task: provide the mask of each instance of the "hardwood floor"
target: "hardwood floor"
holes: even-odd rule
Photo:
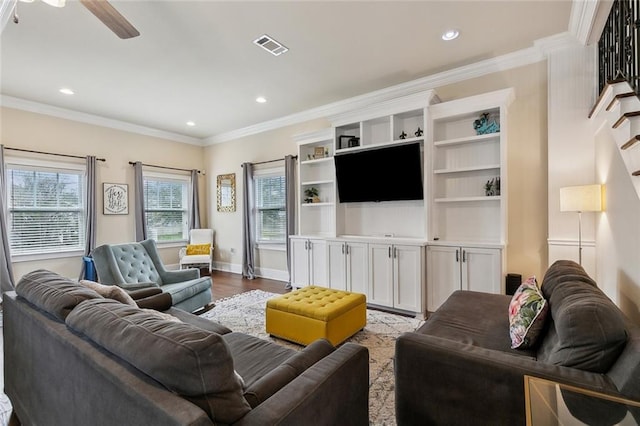
[[[213,270],[211,274],[212,282],[212,293],[214,301],[252,290],[257,289],[274,293],[283,294],[289,292],[285,287],[285,282],[261,278],[257,278],[250,280],[242,277],[242,275],[228,272],[217,271]],[[205,275],[207,271],[201,269],[201,275]]]

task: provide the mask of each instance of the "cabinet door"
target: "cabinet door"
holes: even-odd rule
[[[393,307],[393,259],[392,255],[393,247],[388,244],[369,244],[369,269],[370,273],[368,302],[378,305],[384,306]]]
[[[452,293],[456,290],[461,289],[459,255],[460,251],[460,247],[440,246],[429,246],[427,249],[427,309],[431,312],[435,311],[448,297]]]
[[[340,290],[347,290],[346,273],[346,264],[345,243],[341,241],[327,241],[327,264],[326,268],[327,272],[327,286],[330,288]]]
[[[393,306],[399,309],[403,309],[415,312],[424,313],[424,309],[422,301],[423,265],[423,252],[421,247],[417,246],[395,245],[392,250],[393,264],[393,279],[394,285],[393,290],[394,302]]]
[[[346,273],[347,271],[346,277],[347,289],[350,291],[365,294],[369,299],[369,295],[367,291],[368,279],[368,259],[367,250],[368,244],[364,243],[346,243],[346,266],[347,264]]]
[[[502,285],[501,254],[501,249],[471,248],[462,247],[462,288],[475,291],[501,294]]]
[[[327,246],[325,240],[317,240],[313,239],[308,241],[309,262],[310,266],[309,281],[310,284],[320,286],[327,286]]]
[[[303,287],[309,285],[309,278],[310,270],[309,265],[308,242],[306,239],[290,238],[291,256],[292,256],[291,263],[292,272],[291,270],[292,287]]]

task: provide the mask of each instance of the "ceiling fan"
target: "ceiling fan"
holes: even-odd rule
[[[79,0],[83,5],[119,37],[122,39],[132,38],[140,35],[139,31],[121,14],[106,0]],[[48,4],[57,7],[63,7],[65,4],[65,0],[41,0]],[[19,0],[25,2],[31,2],[35,0]],[[15,22],[18,19],[14,18]]]

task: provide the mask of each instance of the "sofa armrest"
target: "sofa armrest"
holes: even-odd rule
[[[312,424],[316,425],[335,425],[339,424],[358,425],[368,425],[369,359],[368,348],[352,343],[345,343],[332,353],[316,363],[265,401],[256,407],[235,424],[242,425],[263,425],[267,424],[290,425]]]
[[[200,278],[200,271],[196,268],[191,268],[189,269],[177,270],[173,270],[157,271],[160,273],[163,284],[170,284],[182,282]]]
[[[157,288],[159,287],[157,283],[151,282],[147,282],[129,283],[124,282],[116,284],[120,287],[128,291],[128,292],[138,290],[156,287]]]
[[[616,393],[616,388],[607,376],[566,367],[545,364],[534,359],[418,333],[405,333],[396,340],[395,359],[396,393],[396,418],[399,424],[467,424],[474,419],[482,419],[487,424],[525,424],[524,375],[530,375],[606,393]]]

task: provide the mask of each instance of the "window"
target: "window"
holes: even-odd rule
[[[160,243],[165,242],[181,242],[187,240],[188,230],[188,189],[189,177],[186,176],[144,173],[144,197],[145,215],[148,237],[153,239]]]
[[[284,167],[275,169],[261,170],[254,172],[256,239],[257,243],[275,243],[284,244],[286,237],[286,212],[285,207],[286,203]]]
[[[7,160],[7,184],[8,230],[11,251],[13,255],[36,254],[85,250],[85,166],[37,163],[37,165]]]

